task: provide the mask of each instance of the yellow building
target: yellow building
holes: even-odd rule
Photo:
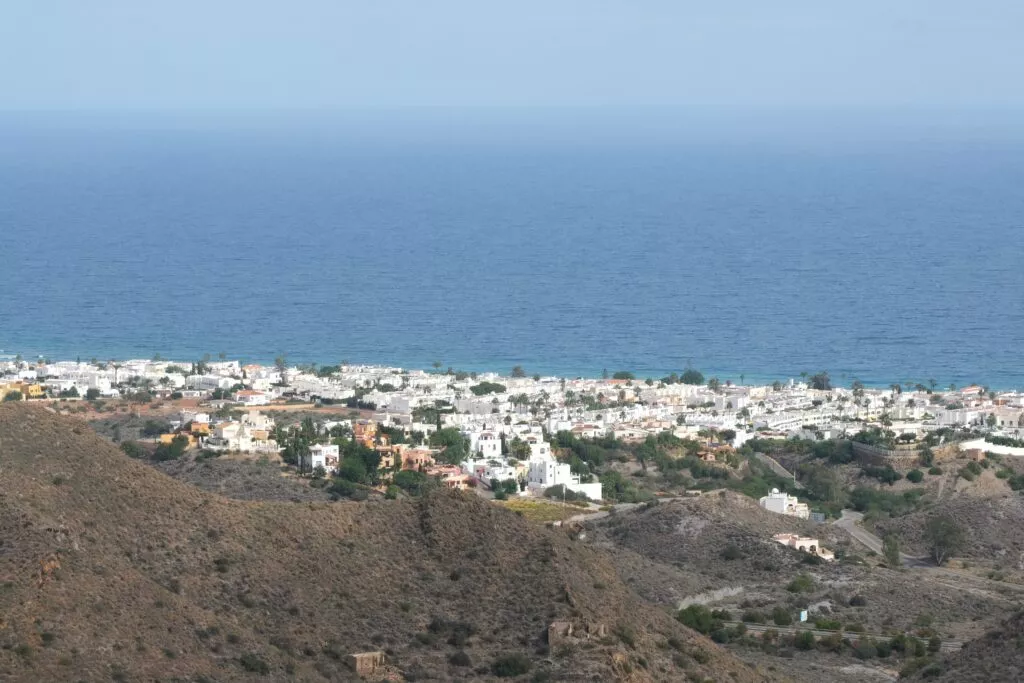
[[[38,384],[25,384],[22,392],[25,397],[29,399],[44,398],[45,396],[45,390],[43,386]]]
[[[36,384],[31,384],[23,382],[14,382],[4,385],[0,385],[0,398],[4,397],[8,394],[16,391],[22,394],[23,399],[36,399],[45,397],[45,391],[42,385]]]
[[[203,435],[208,436],[210,433],[210,427],[209,423],[191,422],[191,433],[194,435]]]
[[[165,434],[161,434],[159,438],[159,443],[170,445],[176,437],[181,436],[187,437],[189,447],[194,447],[196,443],[196,439],[191,434],[183,433],[178,434],[174,433],[169,433]]]

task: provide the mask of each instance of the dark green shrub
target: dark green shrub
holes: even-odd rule
[[[723,549],[721,553],[722,560],[730,561],[740,559],[743,557],[743,553],[737,546],[730,544]]]
[[[786,587],[787,590],[794,593],[800,593],[809,592],[814,589],[815,583],[813,579],[810,575],[803,573],[794,578]]]
[[[788,610],[782,607],[775,607],[772,612],[772,620],[776,625],[783,626],[787,626],[793,623],[792,617]]]
[[[899,675],[901,679],[909,678],[922,669],[929,665],[930,661],[925,658],[915,658],[907,661],[899,671]]]
[[[702,605],[691,605],[679,611],[677,619],[686,626],[694,630],[706,635],[721,627],[720,620],[715,619],[710,610]]]
[[[498,677],[512,677],[522,675],[528,672],[531,668],[531,664],[528,658],[524,655],[520,653],[514,653],[501,656],[493,662],[491,669],[493,674]]]
[[[470,656],[465,651],[459,650],[448,657],[449,663],[454,666],[465,667],[470,667],[472,664]]]
[[[635,648],[636,644],[636,635],[635,631],[631,626],[624,624],[619,624],[615,629],[615,633],[622,642],[632,648]]]
[[[120,444],[121,450],[127,455],[132,458],[137,458],[135,459],[144,458],[147,454],[147,450],[135,441],[125,441]]]
[[[253,653],[246,653],[239,658],[240,665],[247,671],[263,675],[269,674],[270,666],[257,655]]]
[[[854,656],[860,659],[870,659],[876,657],[878,653],[876,646],[872,641],[868,640],[859,641],[853,645],[853,652]]]

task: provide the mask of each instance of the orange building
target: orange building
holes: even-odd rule
[[[375,439],[377,435],[377,424],[371,420],[360,420],[355,423],[354,428],[354,437],[365,445],[371,449],[374,445]]]
[[[427,468],[426,474],[437,477],[447,488],[455,490],[466,490],[468,487],[469,478],[467,474],[463,473],[458,466],[450,465],[442,465]]]
[[[422,448],[408,449],[403,455],[402,470],[418,470],[433,466],[436,462],[433,450]]]

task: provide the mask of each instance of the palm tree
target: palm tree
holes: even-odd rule
[[[274,364],[276,369],[281,376],[282,382],[284,381],[285,373],[287,369],[287,361],[285,355],[278,355],[274,360]]]
[[[118,383],[118,372],[121,367],[123,367],[122,364],[113,359],[110,361],[110,365],[114,370],[114,385],[116,386]]]

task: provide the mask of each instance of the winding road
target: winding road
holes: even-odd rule
[[[834,525],[847,531],[850,536],[872,551],[879,555],[883,555],[883,542],[880,538],[863,528],[860,524],[863,518],[863,514],[850,510],[844,509],[840,519],[833,522]],[[903,566],[908,567],[935,567],[928,557],[914,557],[901,553],[900,555]]]

